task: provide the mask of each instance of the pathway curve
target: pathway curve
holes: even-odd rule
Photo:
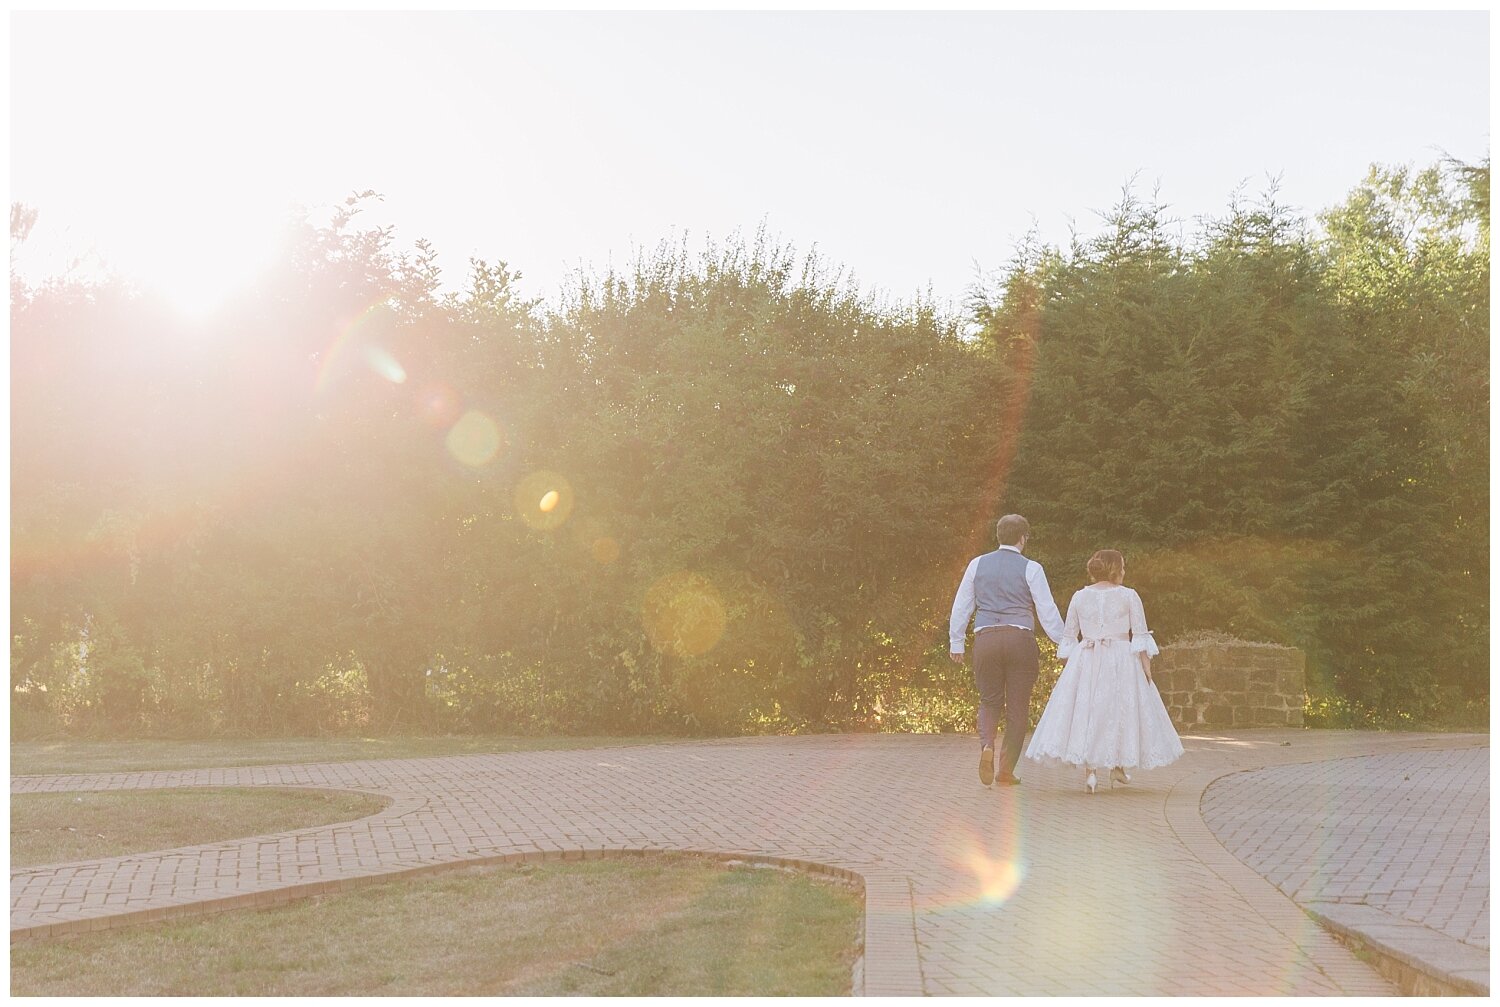
[[[1469,992],[1488,994],[1489,908],[1489,751],[1487,747],[1436,751],[1409,751],[1271,768],[1222,777],[1208,788],[1201,804],[1204,819],[1225,847],[1297,902],[1337,928],[1417,966],[1432,977]]]
[[[15,871],[12,875],[12,940],[240,905],[265,904],[395,873],[518,855],[579,856],[585,851],[690,850],[752,855],[821,865],[860,876],[865,886],[866,926],[861,992],[869,994],[1383,994],[1394,988],[1309,919],[1283,893],[1223,848],[1199,814],[1199,802],[1212,780],[1245,769],[1385,753],[1487,746],[1486,736],[1360,734],[1286,730],[1183,738],[1188,754],[1171,767],[1142,775],[1128,788],[1086,796],[1070,771],[1022,766],[1022,787],[984,789],[975,778],[972,737],[894,735],[740,739],[612,749],[147,773],[12,778],[12,793],[195,786],[285,786],[348,789],[388,795],[394,803],[378,815],[356,822],[162,852]]]

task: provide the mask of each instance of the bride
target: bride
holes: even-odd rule
[[[1067,662],[1045,706],[1025,755],[1035,762],[1082,766],[1088,793],[1097,791],[1096,769],[1109,768],[1111,784],[1130,782],[1126,769],[1164,766],[1183,754],[1183,748],[1151,678],[1150,661],[1159,651],[1146,624],[1142,602],[1136,591],[1123,586],[1124,558],[1120,552],[1106,549],[1096,552],[1086,565],[1092,583],[1074,594],[1068,608],[1063,640],[1058,647],[1058,657]]]

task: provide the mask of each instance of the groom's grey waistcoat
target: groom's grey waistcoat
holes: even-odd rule
[[[1030,561],[1021,553],[1004,548],[980,557],[975,571],[974,584],[976,611],[974,626],[976,630],[991,626],[1010,625],[1035,630],[1031,588],[1026,578],[1026,571]]]

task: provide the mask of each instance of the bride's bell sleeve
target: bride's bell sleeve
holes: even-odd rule
[[[1066,661],[1076,647],[1080,633],[1080,623],[1077,608],[1077,593],[1070,601],[1065,621],[1062,640],[1057,644],[1057,656],[1059,660]]]
[[[1133,653],[1145,653],[1149,657],[1155,657],[1159,652],[1159,648],[1154,640],[1153,634],[1147,627],[1143,605],[1139,595],[1132,589],[1130,595],[1130,611],[1131,649]]]

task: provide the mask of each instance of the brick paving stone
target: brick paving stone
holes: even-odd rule
[[[12,793],[202,786],[267,786],[357,790],[391,797],[388,809],[362,820],[274,835],[12,873],[12,939],[154,914],[162,917],[332,891],[398,872],[530,855],[581,857],[585,851],[693,850],[842,869],[864,879],[866,910],[862,991],[867,994],[1304,995],[1391,994],[1393,987],[1324,932],[1269,882],[1225,850],[1198,810],[1215,778],[1304,761],[1334,766],[1353,757],[1451,759],[1451,749],[1488,743],[1473,737],[1261,730],[1183,738],[1188,754],[1174,766],[1141,775],[1128,787],[1086,796],[1074,771],[1021,765],[1022,787],[985,789],[972,776],[973,737],[893,735],[740,739],[629,748],[187,771],[12,778]],[[1319,808],[1309,808],[1298,826],[1314,830],[1298,845],[1266,843],[1254,811],[1216,797],[1217,821],[1257,851],[1296,850],[1310,865],[1328,864]],[[1452,920],[1472,928],[1461,897],[1476,874],[1465,866],[1469,832],[1445,832],[1422,854],[1451,855]],[[1337,833],[1356,843],[1377,827],[1410,836],[1415,804],[1353,809],[1363,827]],[[1375,843],[1349,876],[1386,869]],[[1343,881],[1293,869],[1299,885]],[[1414,901],[1428,890],[1414,885],[1403,897]]]
[[[1203,818],[1228,849],[1299,903],[1347,901],[1370,905],[1473,946],[1488,950],[1489,776],[1488,747],[1446,751],[1414,751],[1270,768],[1227,776],[1213,783],[1202,797]]]
[[[1266,768],[1222,776],[1202,793],[1202,818],[1231,853],[1318,917],[1402,958],[1415,959],[1432,975],[1465,975],[1487,968],[1489,941],[1489,754],[1486,738],[1480,743],[1443,749],[1419,748]],[[1481,986],[1488,990],[1487,970]]]

